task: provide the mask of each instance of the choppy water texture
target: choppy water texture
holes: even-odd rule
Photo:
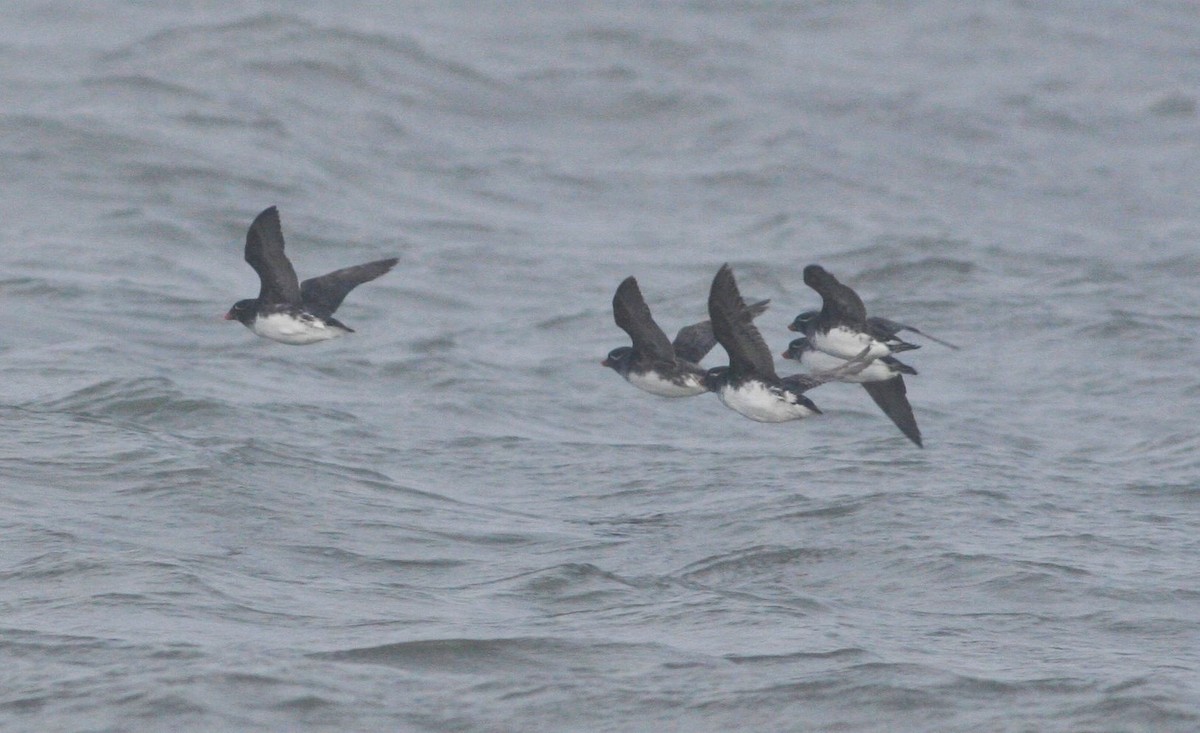
[[[1193,731],[1200,728],[1200,347],[1199,10],[1193,2],[801,2],[315,3],[57,3],[17,0],[0,26],[0,308],[0,726],[6,730],[807,731]],[[795,424],[756,425],[707,397],[670,401],[638,392],[598,362],[626,337],[611,323],[610,296],[621,278],[634,273],[667,331],[702,318],[709,279],[728,260],[747,295],[774,301],[760,321],[772,349],[783,350],[792,316],[817,304],[800,271],[818,261],[858,289],[874,313],[908,321],[966,347],[957,353],[930,343],[905,359],[921,371],[908,388],[928,447],[912,447],[854,385],[825,385],[811,394],[827,415]],[[358,334],[303,349],[263,341],[218,316],[258,286],[240,251],[251,218],[277,203],[300,276],[397,254],[397,270],[353,293],[339,314]]]

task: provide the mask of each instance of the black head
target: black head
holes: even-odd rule
[[[782,357],[786,359],[800,360],[802,355],[809,347],[809,343],[807,338],[799,338],[790,342],[788,349],[782,353]]]
[[[632,347],[626,346],[619,347],[610,351],[606,359],[601,362],[602,366],[609,367],[620,373],[628,370],[633,351]]]
[[[705,374],[704,381],[706,387],[713,392],[719,391],[728,381],[729,366],[720,366],[708,369]]]
[[[820,313],[817,311],[806,311],[799,314],[788,327],[790,331],[797,332],[804,332],[809,324],[815,320]]]
[[[256,317],[257,299],[245,299],[237,302],[233,306],[224,316],[224,320],[236,320],[245,325],[250,326]]]

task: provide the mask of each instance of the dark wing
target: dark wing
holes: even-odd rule
[[[817,414],[823,414],[822,410],[806,396],[803,393],[808,390],[820,385],[822,381],[809,379],[807,375],[799,374],[783,377],[780,381],[783,386],[796,395],[798,403],[804,405]]]
[[[907,329],[908,327],[898,322],[882,317],[870,317],[866,320],[869,327],[869,333],[875,338],[882,341],[886,341],[894,338],[899,331]]]
[[[301,301],[298,279],[292,265],[284,253],[284,243],[279,216],[276,207],[272,206],[260,213],[255,219],[248,230],[245,249],[245,259],[259,276],[261,283],[259,302],[263,304],[288,304],[299,305]]]
[[[711,320],[702,322],[680,328],[673,342],[674,351],[676,356],[694,363],[699,363],[717,343],[712,327]],[[765,312],[770,301],[762,300],[749,306],[750,317],[755,318]]]
[[[921,435],[910,404],[906,396],[906,387],[902,376],[897,377],[883,381],[862,383],[864,388],[875,402],[900,430],[906,436],[919,447],[922,447]]]
[[[835,277],[820,266],[815,264],[806,266],[803,273],[804,282],[814,289],[823,298],[823,303],[821,315],[828,320],[839,323],[863,324],[866,320],[866,309],[860,297],[850,288],[840,283]]]
[[[729,355],[731,375],[735,378],[741,376],[752,376],[776,378],[772,354],[752,321],[752,316],[739,292],[731,268],[725,263],[714,277],[707,306],[716,339],[722,345]]]
[[[650,311],[645,302],[635,278],[631,275],[621,282],[613,298],[613,313],[616,324],[630,336],[635,352],[646,358],[674,363],[675,358],[674,351],[666,335],[654,321]]]
[[[780,378],[781,383],[790,390],[796,393],[802,393],[821,385],[831,380],[822,379],[813,377],[807,374],[799,373]]]
[[[342,269],[304,281],[300,288],[301,300],[307,309],[316,314],[326,316],[331,315],[335,312],[349,292],[359,285],[377,278],[386,273],[398,262],[398,258],[389,258]]]
[[[879,358],[880,361],[890,366],[901,374],[916,375],[919,374],[915,369],[895,358],[890,356],[884,356]]]
[[[872,317],[867,319],[874,335],[877,331],[887,336],[884,338],[894,338],[899,331],[905,330],[910,331],[953,350],[959,350],[960,347],[926,333],[912,326],[881,317]]]

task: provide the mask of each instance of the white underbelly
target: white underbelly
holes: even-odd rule
[[[748,418],[761,422],[774,423],[805,418],[816,413],[805,405],[790,402],[779,393],[758,382],[749,382],[736,389],[726,387],[718,393],[719,399],[729,408]]]
[[[251,328],[259,336],[290,345],[305,345],[339,337],[345,334],[345,330],[314,319],[299,318],[286,314],[277,314],[256,317]]]
[[[635,386],[643,390],[656,395],[666,397],[685,397],[698,395],[709,391],[698,375],[686,375],[681,385],[669,380],[663,379],[653,372],[639,374],[631,371],[627,377],[628,381]]]
[[[855,374],[849,374],[839,377],[837,381],[852,383],[861,383],[883,381],[893,378],[897,373],[890,367],[882,361],[874,360],[861,371]],[[815,375],[835,370],[846,365],[849,361],[820,351],[810,351],[803,352],[801,359],[802,365]]]
[[[814,334],[810,340],[813,346],[818,350],[830,355],[850,359],[857,357],[865,348],[870,347],[866,357],[872,359],[891,354],[891,349],[884,344],[865,333],[838,326],[825,333]]]

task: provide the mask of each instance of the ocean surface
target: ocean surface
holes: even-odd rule
[[[580,2],[184,2],[12,0],[0,28],[0,721],[3,731],[1198,731],[1200,727],[1200,6],[1190,0]],[[911,445],[856,385],[828,384],[809,393],[826,414],[787,424],[755,424],[707,396],[671,401],[636,390],[598,362],[628,339],[612,321],[612,291],[633,274],[666,332],[704,318],[709,282],[728,261],[747,297],[773,301],[758,323],[773,351],[785,349],[793,316],[820,304],[800,273],[816,261],[858,290],[872,313],[908,322],[963,347],[956,352],[929,341],[903,358],[921,373],[907,382],[926,448]],[[337,315],[358,333],[305,348],[268,342],[220,316],[259,286],[241,254],[247,225],[266,206],[279,205],[289,253],[301,277],[395,255],[395,271],[353,292]]]

